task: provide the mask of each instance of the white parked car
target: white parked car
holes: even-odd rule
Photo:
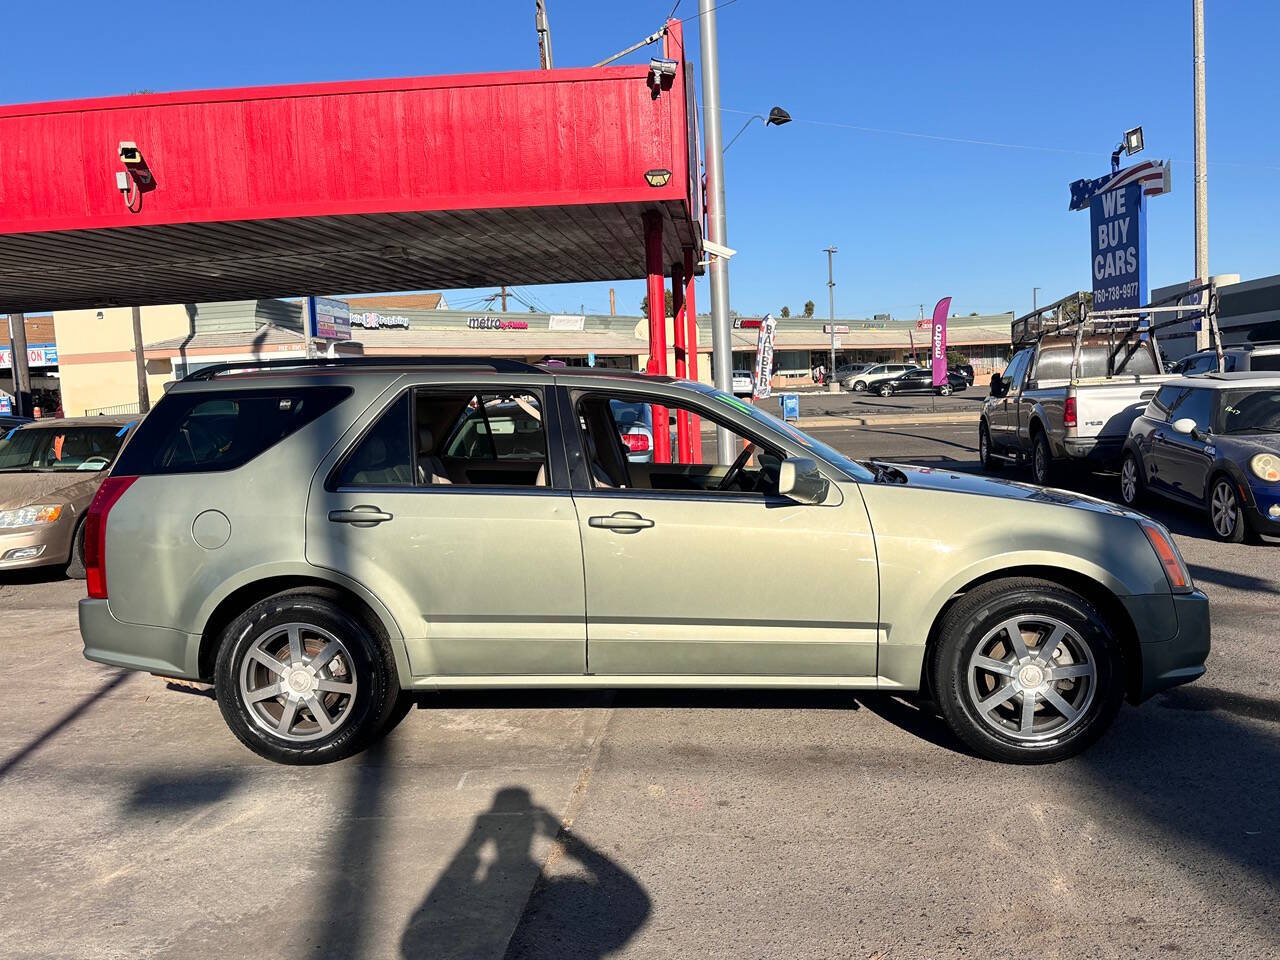
[[[908,371],[919,369],[918,365],[905,363],[883,363],[871,366],[857,374],[853,377],[849,387],[853,392],[864,392],[871,386],[881,381],[896,377]]]
[[[754,392],[754,377],[752,372],[747,370],[734,370],[732,374],[731,387],[731,391],[734,395],[741,396],[751,396]]]

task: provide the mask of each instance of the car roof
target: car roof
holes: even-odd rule
[[[1263,371],[1241,371],[1237,372],[1221,373],[1214,372],[1192,377],[1180,377],[1167,382],[1165,386],[1193,387],[1219,390],[1257,387],[1262,388],[1280,388],[1280,371],[1273,372]]]

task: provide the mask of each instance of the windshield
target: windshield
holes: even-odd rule
[[[117,426],[60,428],[21,428],[0,442],[0,471],[20,472],[101,471],[111,465],[123,442],[123,435],[126,431]]]
[[[1280,433],[1280,390],[1276,389],[1226,390],[1220,415],[1222,423],[1220,432],[1225,434]]]
[[[780,433],[813,452],[819,457],[840,468],[859,481],[870,482],[876,478],[874,473],[828,445],[808,435],[788,423],[756,406],[702,384],[694,384],[695,388],[719,402],[744,413],[770,431]]]

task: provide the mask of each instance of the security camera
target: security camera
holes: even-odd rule
[[[651,83],[656,85],[669,83],[676,75],[678,64],[677,60],[661,58],[651,58],[649,66],[650,70],[649,78]]]
[[[707,253],[725,260],[729,259],[736,254],[736,250],[709,240],[703,239],[703,249]]]
[[[129,165],[140,165],[144,163],[141,152],[136,143],[131,141],[123,141],[119,143],[118,152],[119,157],[122,162]]]

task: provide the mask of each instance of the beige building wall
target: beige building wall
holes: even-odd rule
[[[54,311],[55,338],[58,346],[62,403],[65,416],[80,416],[92,410],[138,403],[132,327],[132,308]],[[187,304],[141,307],[143,344],[181,336],[191,332],[191,318]],[[153,404],[163,394],[163,383],[172,379],[169,364],[147,363],[148,394]]]

